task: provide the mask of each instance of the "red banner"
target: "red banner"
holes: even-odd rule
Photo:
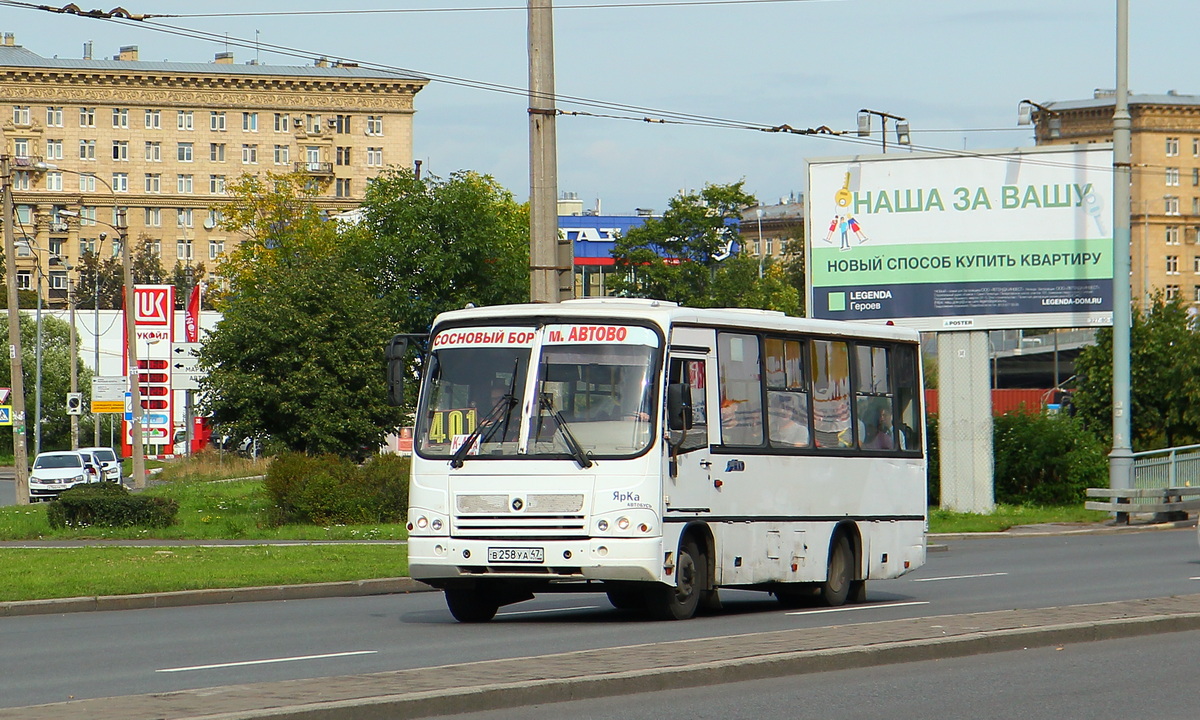
[[[189,294],[185,315],[185,334],[186,342],[199,342],[199,321],[201,305],[201,286],[197,283],[191,290]]]

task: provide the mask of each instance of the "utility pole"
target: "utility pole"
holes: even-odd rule
[[[69,325],[70,379],[70,392],[73,394],[78,392],[78,369],[76,319],[76,287],[74,281],[68,277],[68,288],[67,299],[69,306]],[[71,413],[70,418],[71,448],[76,451],[79,447],[79,414]]]
[[[7,291],[11,396],[15,486],[15,500],[18,505],[29,504],[28,461],[25,431],[25,406],[20,327],[20,315],[17,283],[14,227],[16,215],[12,191],[13,173],[11,156],[0,154],[0,177],[3,181],[3,232]]]
[[[1113,121],[1113,177],[1114,189],[1113,214],[1114,218],[1113,259],[1113,365],[1112,402],[1113,442],[1110,454],[1110,489],[1132,488],[1133,460],[1131,446],[1131,371],[1130,364],[1131,332],[1130,241],[1131,118],[1128,107],[1128,0],[1117,0],[1116,39],[1116,94]]]
[[[121,244],[122,261],[124,273],[124,314],[126,338],[127,365],[132,411],[131,439],[133,488],[144,488],[146,480],[145,473],[141,398],[140,391],[140,376],[138,364],[135,307],[136,302],[132,267],[132,258],[128,237],[125,212],[125,208],[117,208],[115,229]]]
[[[560,236],[557,220],[557,184],[556,121],[553,42],[553,9],[551,0],[528,0],[530,160],[530,228],[531,298],[532,302],[553,303],[574,297],[573,250],[571,243]]]

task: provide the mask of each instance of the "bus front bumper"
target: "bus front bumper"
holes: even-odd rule
[[[554,580],[664,581],[662,538],[595,538],[576,540],[539,541],[477,540],[442,537],[431,538],[409,537],[409,576],[422,580],[496,577],[500,578]]]

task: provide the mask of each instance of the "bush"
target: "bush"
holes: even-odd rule
[[[52,528],[101,526],[108,527],[141,526],[160,528],[175,524],[179,505],[174,499],[132,494],[122,486],[116,483],[103,482],[76,486],[63,492],[47,508],[47,518]]]
[[[938,506],[940,502],[940,462],[938,442],[939,438],[938,431],[939,427],[937,415],[927,414],[925,423],[927,448],[927,503],[931,506]]]
[[[1086,488],[1106,484],[1107,470],[1106,450],[1098,439],[1088,432],[1078,420],[1064,414],[1038,414],[1010,413],[995,418],[993,440],[995,464],[994,477],[996,502],[1008,504],[1069,505],[1083,503]]]
[[[274,525],[294,523],[331,524],[364,524],[402,521],[407,509],[408,460],[399,457],[379,456],[360,468],[347,460],[332,455],[312,456],[296,453],[284,453],[274,459],[266,475],[265,488],[273,503],[273,512],[269,520]]]

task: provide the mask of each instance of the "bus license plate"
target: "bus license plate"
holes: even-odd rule
[[[498,548],[488,547],[488,562],[540,563],[544,563],[544,549],[539,547],[533,548]]]

